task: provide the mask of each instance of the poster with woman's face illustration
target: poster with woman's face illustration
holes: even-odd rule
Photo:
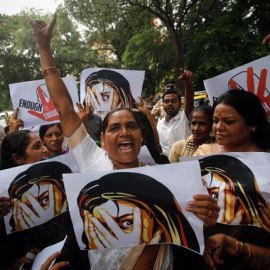
[[[248,158],[235,157],[231,155],[213,155],[200,159],[200,163],[203,183],[206,187],[210,195],[217,200],[217,202],[220,207],[218,222],[233,225],[249,225],[260,226],[259,220],[261,217],[261,213],[258,202],[264,203],[266,199],[269,200],[269,193],[270,189],[266,186],[267,178],[267,173],[269,176],[270,155],[265,153],[247,153]]]
[[[80,99],[85,106],[87,110],[90,109],[96,111],[109,111],[116,108],[125,107],[132,108],[136,108],[134,101],[138,100],[137,96],[141,96],[142,88],[144,77],[144,71],[118,70],[114,69],[94,68],[88,68],[83,71],[81,76],[80,89],[81,94]]]
[[[1,172],[6,183],[7,190],[0,195],[10,196],[12,205],[11,211],[8,215],[4,217],[7,233],[13,232],[30,228],[40,225],[63,213],[68,210],[68,205],[62,175],[64,173],[72,173],[71,167],[75,168],[75,171],[78,171],[72,162],[68,165],[58,161],[46,161],[24,166],[16,167],[16,172],[18,173],[12,172],[15,168],[7,170]],[[67,154],[66,159],[71,161],[72,159],[67,158],[72,155]],[[9,174],[4,174],[5,171],[9,171]]]
[[[124,170],[120,172],[104,172],[85,174],[64,175],[65,186],[70,207],[71,216],[77,240],[81,249],[99,249],[125,247],[146,244],[171,243],[189,248],[197,252],[202,251],[203,239],[202,222],[193,214],[186,211],[187,202],[191,200],[193,195],[206,193],[206,189],[202,185],[197,161],[184,164],[171,164],[163,166],[148,167]],[[81,180],[74,184],[74,178]]]

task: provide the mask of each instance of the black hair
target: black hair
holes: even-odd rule
[[[216,99],[213,105],[213,111],[218,104],[223,104],[228,105],[234,108],[237,112],[244,120],[247,126],[255,126],[255,131],[250,133],[253,140],[259,148],[263,150],[267,150],[270,146],[270,129],[264,108],[262,107],[260,99],[255,95],[249,92],[242,90],[229,90],[220,96]]]
[[[136,122],[140,129],[141,127],[140,122],[137,116],[134,112],[134,111],[129,108],[123,107],[121,108],[117,108],[112,110],[108,112],[103,120],[102,125],[102,131],[105,136],[105,133],[107,126],[108,128],[108,123],[110,116],[116,112],[122,111],[125,110],[129,112],[131,114],[132,114]]]
[[[164,92],[162,98],[163,102],[165,97],[165,96],[169,94],[175,94],[177,97],[180,103],[181,101],[181,95],[176,92],[178,91],[172,90],[168,90]]]
[[[155,141],[154,134],[152,129],[151,124],[145,114],[139,111],[134,111],[133,113],[135,114],[139,121],[142,132],[143,142],[146,146],[149,151],[149,152],[154,160],[157,164],[168,164],[170,163],[168,158],[166,155],[162,154],[160,154]]]
[[[14,153],[17,157],[21,157],[25,158],[26,156],[26,149],[30,141],[30,134],[32,134],[32,132],[28,130],[20,130],[12,132],[6,135],[2,142],[1,147],[1,169],[6,169],[18,166],[21,165],[14,161],[12,157]]]
[[[52,123],[54,124],[44,125],[40,126],[39,133],[39,137],[43,140],[44,137],[46,132],[47,132],[48,129],[54,126],[56,126],[60,129],[61,133],[63,133],[62,128],[60,123]]]
[[[200,105],[202,106],[195,107],[192,111],[189,116],[189,122],[193,121],[192,120],[192,118],[195,112],[203,112],[204,114],[207,118],[211,126],[212,126],[213,122],[213,110],[210,106],[206,105]]]

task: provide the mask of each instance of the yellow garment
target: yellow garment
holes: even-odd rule
[[[192,156],[194,152],[194,146],[193,135],[190,135],[186,140],[182,140],[175,142],[172,146],[169,156],[169,160],[171,163],[175,163],[180,161],[179,158],[185,156]]]
[[[152,114],[157,117],[159,118],[163,118],[165,116],[166,112],[165,113],[163,106],[163,102],[161,98],[156,104],[152,110],[151,113]]]
[[[200,145],[196,151],[194,152],[193,156],[198,156],[209,155],[213,154],[213,145],[217,145],[217,143],[214,143],[210,144],[204,144]]]

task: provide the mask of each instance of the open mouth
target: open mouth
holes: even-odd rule
[[[124,141],[118,144],[118,149],[123,153],[128,153],[132,151],[133,147],[133,143],[130,141]]]

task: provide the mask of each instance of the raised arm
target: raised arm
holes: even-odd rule
[[[147,103],[140,97],[137,98],[139,98],[141,102],[140,104],[136,103],[137,109],[144,114],[147,118],[151,125],[151,126],[153,132],[156,145],[157,148],[160,154],[162,154],[162,149],[160,145],[159,135],[158,134],[156,126],[157,126],[157,122],[154,115],[149,111],[147,107]]]
[[[188,118],[190,114],[194,107],[194,98],[193,81],[192,83],[193,78],[193,74],[191,71],[185,70],[182,68],[180,68],[180,76],[177,78],[181,81],[184,82],[185,86],[185,105],[184,110],[187,117]]]
[[[61,125],[64,133],[67,137],[71,136],[81,124],[81,120],[73,108],[73,104],[69,93],[65,85],[60,76],[60,74],[56,68],[52,53],[50,49],[50,44],[52,36],[52,32],[54,27],[56,23],[56,14],[54,14],[51,22],[47,25],[44,21],[38,20],[31,20],[30,23],[33,29],[33,34],[35,37],[37,44],[37,48],[39,52],[40,56],[41,65],[43,73],[49,94],[60,116]]]

